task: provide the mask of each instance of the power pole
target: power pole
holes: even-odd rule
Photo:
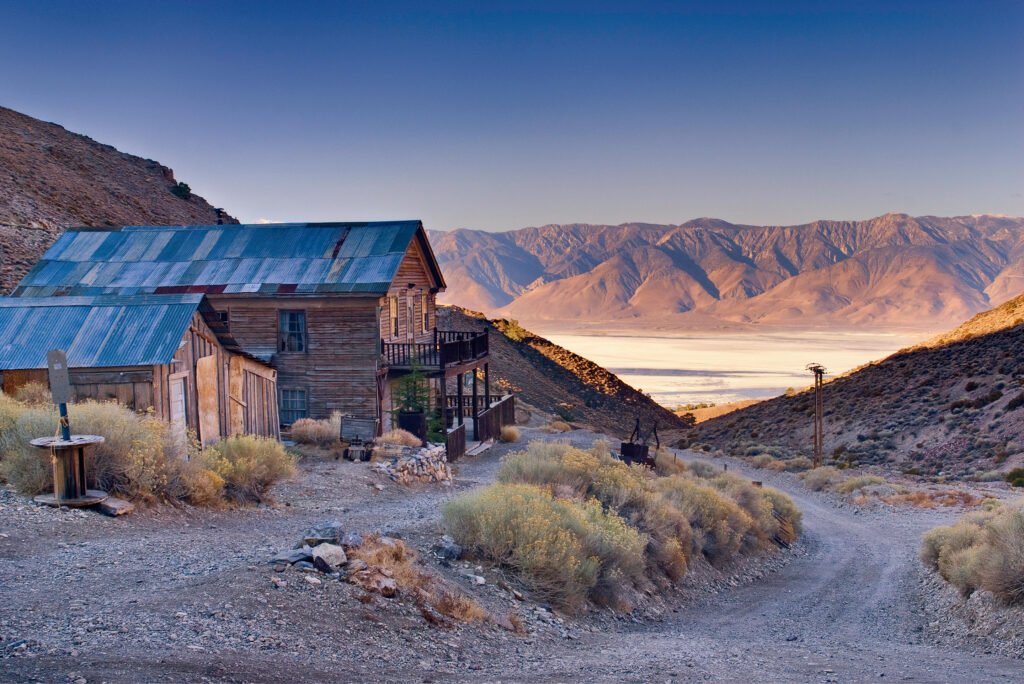
[[[823,444],[824,440],[823,423],[823,398],[822,393],[823,377],[826,370],[821,364],[813,363],[806,366],[807,370],[811,371],[814,375],[815,414],[814,419],[814,453],[813,464],[815,468],[820,467],[823,463]]]

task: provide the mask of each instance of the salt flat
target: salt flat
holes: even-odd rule
[[[839,374],[871,361],[877,360],[923,339],[920,334],[907,333],[828,331],[699,333],[673,336],[641,336],[540,333],[552,341],[611,370],[627,383],[650,394],[655,400],[667,406],[711,401],[719,404],[744,399],[776,396],[790,387],[801,388],[812,382],[805,366],[813,361],[823,364],[831,374]]]

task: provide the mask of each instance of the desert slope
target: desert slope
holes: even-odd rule
[[[827,382],[824,388],[826,455],[841,462],[891,465],[908,472],[927,475],[972,476],[991,470],[1005,470],[1024,464],[1024,361],[1019,352],[1024,342],[1024,295],[980,315],[951,332]],[[696,425],[693,437],[738,453],[754,445],[782,446],[788,451],[810,453],[813,407],[812,392],[805,391],[796,395],[773,398]]]
[[[625,320],[651,327],[706,327],[709,322],[724,324],[832,325],[939,330],[1019,293],[1024,284],[1024,219],[984,215],[948,218],[891,214],[865,221],[820,221],[798,226],[740,226],[716,219],[698,219],[679,225],[626,224],[617,226],[575,224],[546,226],[499,233],[464,230],[432,233],[431,237],[449,284],[449,301],[544,327],[605,324],[622,326]]]
[[[0,106],[0,292],[10,290],[65,227],[140,224],[208,224],[217,222],[218,216],[213,207],[197,194],[183,199],[171,191],[177,182],[172,170],[154,161],[127,154],[51,123],[41,121]],[[223,214],[224,222],[237,222]]]

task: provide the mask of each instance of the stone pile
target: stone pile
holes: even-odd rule
[[[349,582],[369,591],[378,593],[388,598],[396,596],[399,588],[389,569],[372,565],[358,558],[349,558],[350,552],[363,546],[363,536],[355,532],[345,533],[340,522],[327,521],[318,524],[308,530],[293,549],[276,554],[270,561],[276,571],[282,572],[290,567],[307,573],[303,579],[312,586],[319,586],[323,582],[316,576],[318,572],[331,578]],[[373,537],[373,543],[389,546],[401,543],[389,537]],[[285,588],[288,582],[275,576],[270,581],[278,588]]]
[[[416,482],[429,483],[437,482],[450,483],[452,478],[451,470],[447,460],[445,445],[430,445],[393,458],[375,463],[372,469],[398,483],[408,485]]]

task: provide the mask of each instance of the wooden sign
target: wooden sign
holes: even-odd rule
[[[52,400],[56,404],[63,404],[70,403],[72,399],[70,381],[65,352],[55,348],[47,353],[47,358],[49,374],[49,382]]]

